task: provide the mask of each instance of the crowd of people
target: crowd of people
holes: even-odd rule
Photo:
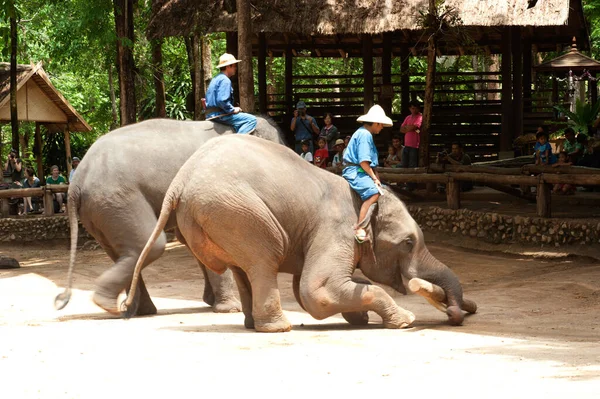
[[[9,154],[6,162],[4,166],[4,182],[0,187],[5,189],[12,188],[34,188],[41,187],[41,181],[36,175],[35,168],[28,166],[24,166],[23,161],[18,155],[17,151],[12,149]],[[23,198],[12,198],[10,204],[17,207],[19,215],[26,215],[32,213],[42,213],[43,201],[42,197],[25,197]],[[45,180],[45,185],[53,185],[68,184],[67,180],[61,175],[59,167],[56,164],[50,167],[50,173]],[[65,212],[67,202],[66,193],[53,193],[53,204],[55,213],[61,213]],[[72,169],[69,175],[69,182],[73,180],[80,161],[79,157],[72,157]]]

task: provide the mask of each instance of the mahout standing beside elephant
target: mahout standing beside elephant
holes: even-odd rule
[[[211,122],[181,121],[154,119],[120,128],[103,136],[92,145],[78,167],[77,173],[69,187],[69,212],[71,236],[71,255],[67,290],[56,298],[55,306],[60,310],[69,302],[72,283],[72,272],[75,260],[78,228],[77,219],[78,214],[83,226],[101,245],[115,264],[97,279],[93,302],[111,313],[118,313],[117,297],[130,284],[135,263],[156,223],[166,191],[179,169],[198,148],[212,138],[233,133],[228,126]],[[234,293],[234,283],[230,272],[220,276],[201,265],[205,278],[204,300],[218,312],[240,311],[241,307]],[[259,116],[255,135],[283,145],[280,133],[273,123]],[[141,279],[138,315],[155,314],[156,309]],[[154,244],[145,264],[157,259],[165,250],[166,238],[163,232]],[[165,224],[166,229],[175,227],[175,217]]]
[[[415,320],[412,313],[399,307],[381,287],[351,280],[352,274],[358,266],[366,277],[406,294],[405,284],[425,280],[435,285],[443,296],[431,296],[432,289],[414,289],[445,310],[451,324],[462,324],[464,310],[475,311],[474,302],[463,300],[462,288],[456,275],[427,250],[421,230],[400,200],[387,189],[362,223],[372,241],[359,244],[355,242],[353,229],[361,204],[360,198],[343,178],[309,164],[289,149],[251,136],[234,135],[213,139],[198,150],[182,167],[168,189],[157,224],[137,263],[129,295],[122,309],[127,317],[137,306],[134,294],[138,274],[147,263],[146,259],[174,210],[179,230],[189,247],[202,263],[219,274],[231,267],[239,289],[246,327],[268,332],[287,331],[292,328],[282,311],[277,283],[277,272],[293,273],[294,294],[301,306],[315,318],[322,319],[338,313],[359,315],[372,310],[381,316],[387,328],[400,328],[408,326]],[[363,323],[368,320],[358,317],[353,322]]]

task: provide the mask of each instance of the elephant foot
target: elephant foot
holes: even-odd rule
[[[292,326],[285,316],[282,316],[274,321],[263,323],[254,322],[256,331],[261,332],[287,332],[292,330]]]
[[[213,305],[213,311],[216,313],[237,313],[242,311],[242,307],[240,303],[237,299],[230,299],[221,301]]]
[[[203,296],[203,301],[210,306],[213,306],[215,303],[215,296],[211,288],[207,285],[205,288]]]
[[[91,300],[98,306],[108,312],[115,315],[120,315],[121,313],[117,302],[118,298],[116,297],[104,295],[98,292],[95,292]]]
[[[157,309],[151,300],[147,300],[145,301],[141,301],[140,305],[139,305],[136,314],[135,312],[135,316],[157,315]]]
[[[367,325],[369,321],[369,319],[368,312],[364,311],[366,312],[348,312],[342,313],[343,318],[350,324],[359,326],[362,325]]]
[[[464,319],[464,315],[460,307],[456,306],[449,306],[446,311],[446,313],[448,316],[448,320],[450,324],[454,326],[458,326],[461,325]]]
[[[250,329],[255,329],[255,326],[253,317],[249,316],[245,316],[244,323],[245,328]]]
[[[389,319],[384,319],[384,324],[383,322],[385,328],[395,329],[399,329],[408,327],[414,322],[415,318],[414,314],[411,312],[404,309],[400,310]]]

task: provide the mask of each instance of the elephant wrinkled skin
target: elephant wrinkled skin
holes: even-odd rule
[[[70,185],[68,195],[68,208],[71,231],[71,255],[67,290],[57,297],[54,305],[60,310],[69,302],[77,241],[77,215],[85,228],[100,244],[115,264],[98,278],[93,299],[96,304],[112,313],[119,314],[117,297],[130,284],[135,263],[156,223],[166,191],[179,169],[196,150],[210,139],[233,133],[228,126],[212,122],[182,121],[163,119],[153,119],[120,128],[103,136],[92,145],[81,162]],[[200,263],[205,276],[204,300],[218,312],[238,312],[241,307],[235,295],[233,278],[230,272],[221,276],[208,270]],[[283,145],[278,129],[265,118],[259,117],[255,135]],[[137,315],[156,314],[156,309],[141,279]],[[165,233],[161,233],[149,254],[145,264],[151,263],[164,252],[166,241]],[[174,217],[165,224],[166,229],[176,227],[176,222]]]
[[[287,148],[251,137],[229,136],[212,140],[197,151],[183,166],[167,191],[157,225],[138,261],[126,306],[135,306],[133,295],[138,274],[146,263],[145,259],[174,209],[179,227],[191,250],[203,263],[219,274],[231,267],[238,285],[246,327],[268,332],[289,331],[291,326],[281,309],[277,280],[277,272],[294,274],[294,291],[302,307],[315,318],[322,319],[338,313],[353,314],[347,320],[359,324],[364,322],[364,312],[373,311],[381,316],[385,327],[402,328],[410,325],[415,318],[412,313],[399,307],[382,288],[351,278],[357,266],[370,279],[406,293],[405,285],[417,277],[433,284],[445,292],[444,308],[451,324],[461,324],[464,318],[462,288],[457,277],[448,267],[432,256],[426,248],[422,232],[401,201],[390,191],[385,188],[377,207],[371,207],[366,228],[373,243],[356,244],[353,226],[362,203],[343,178],[309,164]],[[436,291],[424,289],[421,293]]]

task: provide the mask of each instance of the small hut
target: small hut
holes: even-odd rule
[[[42,125],[50,132],[60,132],[64,133],[65,148],[67,160],[67,175],[71,171],[70,132],[88,132],[92,129],[81,116],[52,84],[40,61],[37,65],[17,65],[17,100],[18,120],[36,122],[35,132],[37,171],[40,180],[44,176],[41,153],[42,149],[41,133],[40,129]],[[0,63],[0,121],[6,123],[11,121],[10,108],[10,63]]]

